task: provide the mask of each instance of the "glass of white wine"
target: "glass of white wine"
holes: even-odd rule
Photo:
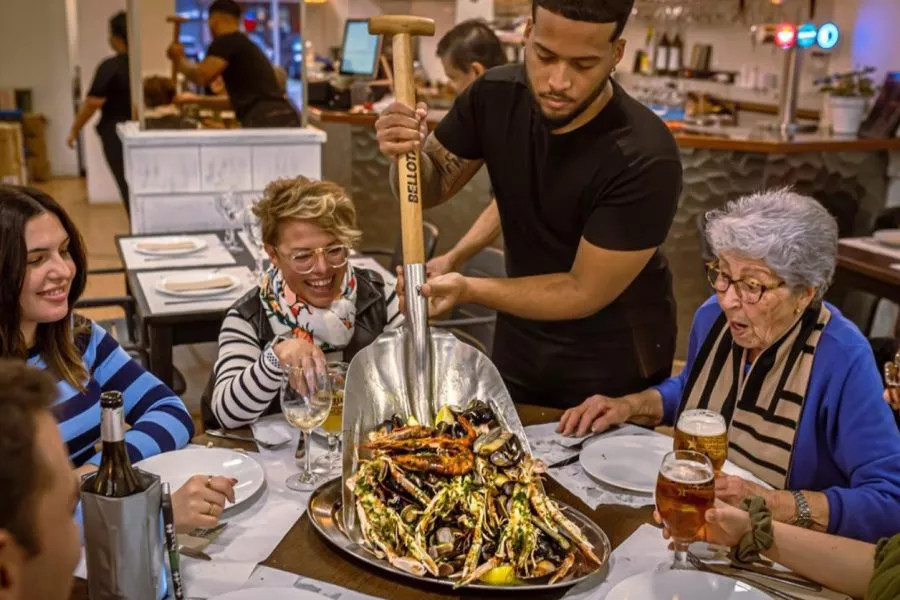
[[[328,475],[340,471],[342,466],[342,455],[340,451],[340,444],[342,437],[342,420],[344,391],[348,367],[348,363],[342,362],[331,362],[326,365],[330,382],[333,400],[330,412],[322,427],[327,437],[329,452],[316,460],[313,466],[314,472]]]
[[[287,488],[296,491],[306,492],[314,490],[320,481],[320,477],[311,470],[310,433],[324,422],[330,413],[332,402],[330,379],[327,374],[320,375],[313,372],[306,372],[300,367],[287,366],[283,371],[280,393],[281,409],[288,423],[301,430],[306,450],[303,470],[299,473],[291,476],[284,482]]]

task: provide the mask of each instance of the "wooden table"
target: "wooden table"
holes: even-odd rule
[[[455,591],[435,584],[415,586],[401,578],[388,577],[385,573],[363,564],[334,549],[317,534],[310,521],[308,513],[304,513],[268,558],[260,564],[327,582],[374,596],[399,600],[434,600],[450,598],[473,598],[486,597],[475,592]],[[614,505],[604,505],[592,510],[552,479],[548,479],[546,487],[550,495],[578,509],[588,516],[607,533],[613,548],[617,547],[641,525],[651,521],[651,509],[647,507],[640,509]],[[524,426],[558,420],[563,411],[520,404],[518,410]],[[209,438],[201,435],[195,439],[195,443],[206,444],[209,440],[222,447],[242,447],[248,450],[255,450],[252,444]],[[87,587],[85,581],[76,579],[71,600],[87,600]],[[557,599],[564,595],[564,590],[546,594],[528,594],[529,599]],[[507,593],[506,598],[515,597]]]
[[[890,265],[900,262],[891,257],[864,249],[840,243],[838,248],[835,284],[858,289],[889,300],[896,303],[900,303],[900,271],[893,269]]]

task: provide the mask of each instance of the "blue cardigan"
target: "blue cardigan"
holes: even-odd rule
[[[873,542],[900,532],[900,435],[889,407],[883,400],[883,386],[869,343],[854,324],[847,319],[833,306],[826,304],[833,315],[825,328],[818,344],[806,397],[794,444],[788,489],[825,492],[829,503],[828,533]],[[675,423],[687,377],[694,365],[697,353],[721,310],[714,295],[697,310],[691,329],[687,361],[682,372],[654,387],[662,394],[664,411],[663,423],[670,426]]]

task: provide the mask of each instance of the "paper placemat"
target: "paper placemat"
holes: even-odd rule
[[[895,259],[900,260],[900,248],[894,248],[880,243],[872,237],[866,237],[864,238],[840,238],[839,244],[857,248],[890,257]]]
[[[136,274],[152,315],[188,313],[209,310],[222,310],[227,308],[239,298],[255,284],[252,280],[252,273],[247,267],[239,266],[214,269],[194,269],[171,271],[149,271]],[[156,284],[164,277],[174,275],[184,276],[195,275],[201,276],[214,272],[218,274],[228,274],[237,277],[241,283],[238,287],[220,296],[194,298],[162,294],[156,290]]]
[[[673,553],[668,548],[668,541],[663,539],[661,530],[649,524],[645,524],[640,527],[613,552],[610,559],[608,572],[604,580],[602,573],[587,579],[569,590],[563,597],[568,600],[604,600],[612,589],[623,580],[640,573],[655,570],[661,565],[669,565],[673,559]],[[805,600],[845,600],[847,596],[828,590],[818,593],[812,593],[792,585],[774,583],[769,580],[760,580],[767,584]]]
[[[643,494],[620,489],[598,482],[585,473],[580,464],[576,462],[565,466],[548,469],[549,475],[593,509],[603,504],[615,504],[638,508],[655,503],[652,494]],[[534,425],[525,428],[526,435],[535,457],[541,459],[549,466],[561,460],[577,455],[579,451],[571,448],[574,438],[562,436],[555,431],[559,422]],[[584,444],[589,445],[596,439],[624,435],[662,435],[650,430],[629,423],[614,430],[595,435]]]
[[[218,236],[213,233],[187,236],[200,239],[207,243],[206,247],[193,253],[181,256],[152,256],[140,253],[136,249],[137,244],[155,240],[158,236],[146,237],[122,238],[118,240],[125,267],[130,270],[151,269],[166,269],[177,267],[228,265],[236,264],[236,259],[231,253],[227,251]],[[173,235],[162,235],[157,238],[168,237],[176,237]]]
[[[374,600],[379,597],[367,595],[335,585],[281,570],[259,565],[247,581],[243,585],[241,589],[271,588],[275,587],[280,588],[291,587],[323,595],[333,600]]]

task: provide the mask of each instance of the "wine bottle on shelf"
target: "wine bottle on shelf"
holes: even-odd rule
[[[673,76],[677,76],[681,71],[682,67],[684,43],[677,32],[668,50],[668,73]]]
[[[128,455],[124,436],[125,426],[123,396],[119,391],[108,391],[101,394],[101,423],[102,457],[99,469],[91,484],[90,491],[98,495],[114,498],[125,497],[143,491],[143,486],[137,472],[132,465]]]
[[[654,59],[654,75],[666,75],[668,70],[668,56],[670,43],[667,34],[664,32],[662,37],[658,44],[656,45]]]

